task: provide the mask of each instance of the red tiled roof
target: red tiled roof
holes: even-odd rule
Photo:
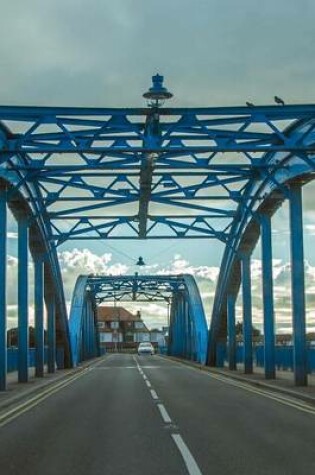
[[[123,307],[118,306],[114,307],[110,306],[99,306],[97,309],[97,316],[99,321],[105,321],[103,322],[116,320],[125,321],[140,321],[141,319],[138,315],[134,315]]]

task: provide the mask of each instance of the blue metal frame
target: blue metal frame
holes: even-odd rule
[[[7,370],[7,317],[6,294],[6,274],[7,276],[6,268],[7,246],[7,213],[6,202],[7,200],[6,195],[7,193],[6,184],[1,182],[0,185],[0,220],[1,224],[0,229],[0,280],[1,284],[0,289],[0,390],[5,390],[7,385],[7,380],[6,376]]]
[[[83,359],[87,359],[96,356],[99,350],[97,346],[98,338],[98,331],[95,307],[103,302],[124,301],[156,301],[171,302],[170,339],[169,354],[188,358],[204,364],[206,359],[207,343],[207,336],[208,332],[205,315],[198,287],[193,277],[189,275],[142,276],[137,274],[126,276],[80,276],[77,280],[73,295],[69,319],[73,365],[77,365]],[[187,323],[191,329],[190,333],[186,332]]]
[[[55,330],[56,346],[64,347],[66,367],[80,360],[73,337],[78,336],[82,314],[76,316],[69,329],[61,276],[57,255],[57,247],[68,240],[99,239],[167,239],[171,238],[220,240],[225,246],[213,310],[206,362],[215,364],[216,343],[226,337],[228,295],[237,295],[241,283],[240,258],[254,249],[260,234],[260,214],[266,212],[270,217],[290,194],[290,181],[295,180],[305,182],[311,179],[315,169],[315,105],[199,108],[188,109],[160,107],[161,100],[172,96],[163,86],[163,79],[159,76],[145,97],[152,98],[149,107],[128,109],[0,106],[0,177],[7,187],[6,201],[16,215],[30,227],[35,226],[44,260],[46,282],[51,286],[56,310]],[[187,300],[171,310],[174,316],[184,313],[185,329],[182,322],[171,332],[188,332],[190,336],[176,351],[193,354],[198,328],[187,321]],[[294,323],[297,354],[303,353],[303,322]],[[295,374],[297,383],[306,384],[301,359],[297,357]],[[1,350],[0,386],[5,388],[5,357]],[[301,254],[294,243],[292,257],[301,267]],[[5,243],[2,235],[0,246],[0,259],[5,262]],[[93,353],[91,330],[88,326],[88,355]],[[25,342],[25,317],[20,326],[21,342]],[[21,265],[25,262],[27,251],[21,242]],[[20,374],[25,378],[25,356],[20,363]],[[303,308],[295,312],[296,320],[303,319]],[[269,309],[266,313],[269,327],[273,312]],[[26,300],[21,288],[20,309]],[[1,218],[5,225],[5,210],[1,205]],[[270,371],[272,372],[272,355],[268,351]],[[270,257],[265,253],[265,272]],[[271,348],[272,333],[266,336]],[[200,361],[204,357],[199,345]],[[292,235],[298,232],[292,224]],[[46,291],[46,304],[50,297]]]

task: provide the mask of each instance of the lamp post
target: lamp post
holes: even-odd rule
[[[168,91],[163,85],[164,77],[161,75],[157,74],[154,76],[152,76],[152,85],[147,92],[144,93],[143,96],[148,102],[148,106],[152,108],[158,108],[162,106],[166,100],[173,98],[173,94]]]

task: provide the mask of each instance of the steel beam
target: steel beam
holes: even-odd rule
[[[35,341],[36,351],[35,374],[38,377],[44,377],[44,270],[43,255],[39,253],[34,253],[33,257],[34,261],[34,296],[35,318]]]
[[[227,323],[228,345],[228,362],[230,370],[236,370],[236,342],[235,319],[235,295],[232,294],[228,294],[227,301]]]
[[[47,363],[48,369],[48,373],[54,373],[56,370],[56,312],[56,308],[55,297],[53,293],[48,293],[46,298],[47,312],[47,322],[48,344],[48,359]]]
[[[275,349],[274,314],[273,291],[272,253],[271,222],[271,217],[266,214],[260,214],[261,232],[262,264],[263,315],[264,337],[264,353],[265,375],[266,379],[274,379],[276,374],[275,367]]]
[[[244,253],[241,258],[242,284],[243,310],[243,334],[244,356],[244,370],[247,375],[253,372],[253,359],[252,336],[252,309],[251,286],[251,271],[250,267],[251,263],[251,257],[249,253]]]
[[[291,284],[292,306],[293,331],[294,349],[294,373],[295,385],[299,386],[303,386],[307,385],[307,371],[306,348],[306,332],[305,309],[305,290],[303,234],[302,201],[302,183],[291,183],[289,191],[290,227],[291,270]]]
[[[0,283],[1,281],[0,290],[0,391],[6,390],[7,380],[7,319],[6,296],[6,287],[7,281],[6,277],[7,257],[7,192],[6,185],[1,182],[0,185]]]
[[[29,328],[28,293],[28,243],[29,239],[28,216],[21,210],[18,216],[18,381],[23,383],[28,381],[29,341]]]

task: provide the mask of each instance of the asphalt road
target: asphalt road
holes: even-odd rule
[[[270,475],[315,474],[315,410],[305,404],[216,376],[155,356],[109,355],[96,365],[65,382],[56,384],[44,393],[39,393],[25,404],[1,412],[0,417],[0,473],[4,475],[145,475],[205,475],[266,474]]]

